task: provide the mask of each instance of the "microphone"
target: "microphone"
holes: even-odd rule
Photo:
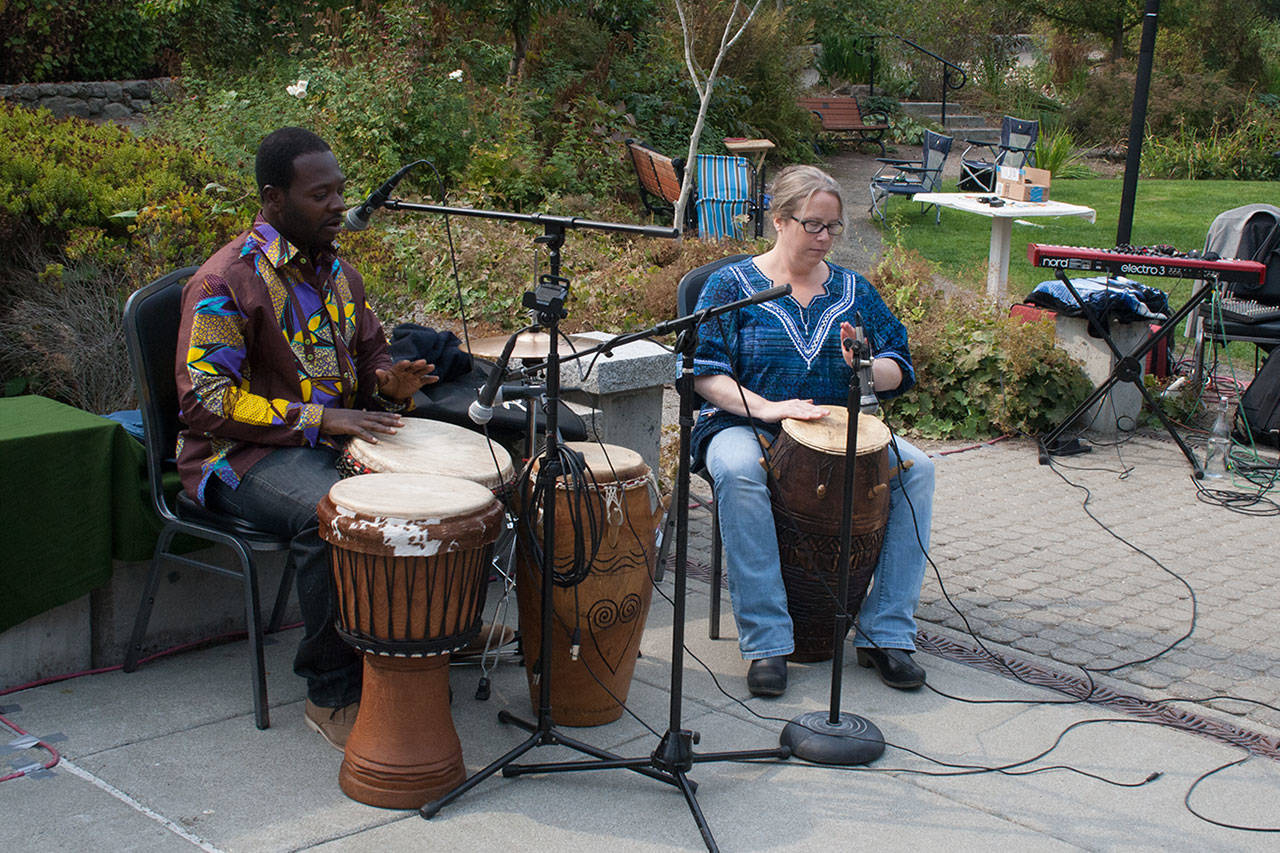
[[[520,333],[510,335],[505,345],[494,370],[490,375],[478,393],[477,399],[468,407],[468,415],[475,424],[483,426],[492,419],[494,402],[500,402],[499,394],[502,380],[507,371],[507,367],[512,353]]]
[[[741,301],[740,306],[753,305],[774,300],[790,294],[793,287],[789,284],[782,284],[757,292],[750,297]]]
[[[345,225],[348,230],[357,231],[367,229],[373,213],[385,204],[397,185],[411,169],[426,161],[418,160],[403,167],[359,205],[348,210],[345,217]]]
[[[533,398],[541,395],[545,390],[545,386],[531,386],[516,384],[504,384],[498,386],[488,405],[482,404],[480,397],[469,406],[468,413],[471,420],[478,425],[485,425],[491,420],[494,406],[510,401]]]
[[[878,409],[878,400],[875,393],[872,366],[873,358],[860,313],[855,313],[856,321],[854,343],[854,352],[855,367],[858,371],[860,394],[860,412],[866,414],[872,414]]]

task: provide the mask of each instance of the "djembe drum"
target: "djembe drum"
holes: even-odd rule
[[[804,662],[828,660],[834,656],[833,639],[839,585],[840,523],[845,472],[848,411],[844,406],[825,406],[830,414],[818,420],[786,419],[769,452],[773,475],[770,479],[770,493],[789,613],[792,617],[795,649],[789,659]],[[858,612],[880,555],[889,511],[888,428],[873,415],[861,414],[858,420],[857,461],[853,494],[850,572],[846,608],[852,619]]]
[[[503,509],[490,490],[472,481],[444,476],[386,473],[357,476],[337,482],[318,506],[321,537],[329,543],[338,601],[338,633],[364,654],[362,701],[345,750],[338,781],[351,799],[383,808],[416,808],[459,785],[465,777],[460,745],[449,710],[448,654],[475,639],[480,627],[490,555],[502,523]]]
[[[423,473],[465,478],[486,486],[502,499],[506,500],[508,488],[515,478],[510,454],[503,446],[470,429],[446,422],[411,417],[402,419],[402,424],[394,435],[379,435],[376,444],[360,438],[351,439],[337,463],[338,470],[345,476],[373,473]]]
[[[583,453],[589,475],[579,494],[589,506],[573,507],[574,496],[563,475],[555,482],[555,565],[558,572],[569,573],[573,559],[575,533],[584,534],[583,519],[589,513],[600,522],[601,542],[585,578],[572,587],[554,587],[551,643],[551,702],[556,723],[571,726],[597,726],[620,718],[629,690],[652,593],[656,535],[662,510],[655,477],[638,453],[619,446],[572,441],[564,447]],[[543,576],[533,556],[528,536],[541,537],[540,511],[522,525],[517,558],[517,595],[531,701],[535,711],[539,703],[538,665],[542,642],[541,608]]]

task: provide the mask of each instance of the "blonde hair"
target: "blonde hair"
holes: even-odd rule
[[[842,216],[844,204],[841,187],[833,177],[817,167],[806,165],[793,165],[784,168],[770,184],[772,198],[771,209],[775,218],[783,218],[796,215],[815,194],[821,192],[829,192],[837,198]]]

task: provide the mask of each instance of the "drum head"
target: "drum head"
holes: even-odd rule
[[[840,455],[845,452],[848,427],[848,410],[842,406],[822,406],[830,411],[826,417],[816,420],[784,419],[781,428],[798,443],[823,453]],[[891,436],[888,428],[875,415],[859,414],[858,426],[857,455],[861,456],[878,451],[888,445]]]
[[[351,459],[374,472],[428,474],[465,478],[495,491],[514,478],[514,471],[510,455],[500,444],[487,440],[483,434],[447,422],[407,417],[395,435],[381,435],[376,444],[354,437],[348,444],[346,453]]]
[[[338,481],[329,491],[329,498],[339,509],[368,516],[437,523],[461,517],[471,517],[480,514],[496,501],[491,491],[483,485],[467,479],[427,474],[376,473],[352,477]]]
[[[565,446],[583,454],[586,465],[595,480],[599,482],[619,482],[633,479],[646,475],[649,470],[639,453],[621,446],[591,442],[566,442]]]

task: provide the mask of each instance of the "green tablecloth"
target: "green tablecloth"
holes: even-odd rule
[[[160,525],[148,498],[144,448],[113,421],[40,396],[0,398],[0,513],[5,531],[0,561],[0,632],[53,607],[73,600],[108,582],[113,559],[142,560],[150,557]]]

